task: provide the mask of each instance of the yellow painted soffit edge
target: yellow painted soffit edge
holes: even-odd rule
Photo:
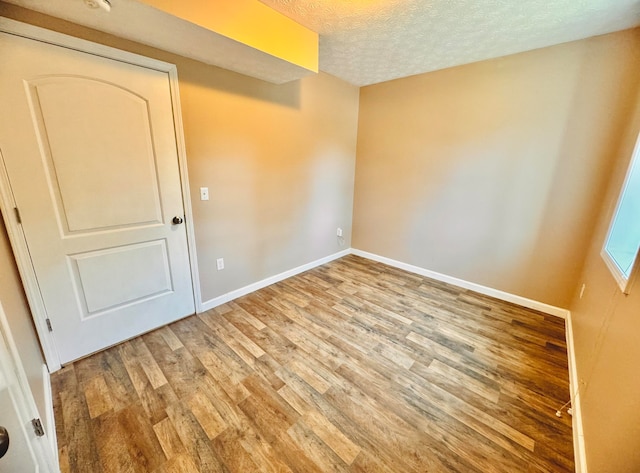
[[[318,72],[318,34],[256,0],[141,0],[143,3],[194,24],[311,71]]]

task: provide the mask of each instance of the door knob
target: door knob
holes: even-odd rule
[[[8,432],[5,427],[0,426],[0,458],[1,458],[6,454],[9,447],[9,436]]]
[[[176,216],[172,219],[172,223],[175,225],[178,225],[183,223],[183,218],[179,217],[180,216]]]

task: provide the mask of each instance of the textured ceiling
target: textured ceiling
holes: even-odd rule
[[[356,85],[361,86],[557,44],[629,28],[640,25],[640,0],[261,0],[261,1],[320,34],[320,69]]]
[[[320,70],[359,86],[366,85],[529,50],[629,28],[640,25],[640,0],[259,0],[320,34]],[[4,0],[11,3],[93,28],[272,82],[281,83],[305,77],[309,71],[152,8],[137,0],[111,0],[111,13],[87,8],[83,0]],[[216,2],[223,0],[173,0],[171,1]],[[0,16],[7,4],[0,0]],[[267,30],[258,33],[271,34]]]

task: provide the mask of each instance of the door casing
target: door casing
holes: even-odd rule
[[[79,51],[163,72],[168,75],[172,103],[174,126],[176,134],[177,151],[185,219],[194,302],[197,314],[202,312],[202,301],[197,262],[193,216],[189,187],[186,153],[179,95],[177,69],[175,65],[113,48],[30,25],[6,18],[0,16],[0,32],[6,33]],[[46,323],[47,315],[43,299],[40,293],[36,276],[31,261],[25,237],[15,211],[16,207],[2,153],[0,148],[0,208],[29,304],[38,336],[41,344],[46,362],[51,373],[61,368],[61,362],[55,347],[54,339]]]

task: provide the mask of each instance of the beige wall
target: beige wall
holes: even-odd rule
[[[189,168],[203,297],[204,301],[259,280],[350,247],[351,224],[358,108],[358,89],[325,74],[277,87],[229,73],[192,64],[187,68],[179,69]],[[200,186],[210,187],[211,202],[200,202],[197,193]],[[215,259],[225,257],[226,270],[215,272]],[[336,227],[344,228],[346,239],[341,246],[336,236]],[[254,96],[245,95],[242,91],[250,91]],[[225,91],[220,85],[234,89]]]
[[[628,113],[629,94],[638,80],[638,31],[628,31],[361,88],[355,194],[353,247],[462,279],[557,306],[568,307],[581,270],[598,208],[610,172],[612,151]]]
[[[351,241],[351,221],[359,93],[358,88],[325,74],[278,86],[150,48],[0,2],[0,14],[37,25],[176,64],[178,70],[199,265],[203,301],[209,300],[233,290],[350,247]],[[210,202],[199,201],[199,187],[209,187]],[[224,257],[226,269],[216,272],[215,259]],[[343,227],[345,238],[341,245],[336,236],[336,227]]]
[[[606,197],[598,207],[601,213],[581,278],[579,287],[584,283],[586,287],[581,300],[577,289],[571,306],[580,395],[589,473],[634,473],[640,471],[640,380],[638,364],[640,360],[640,278],[636,279],[627,297],[623,294],[600,256],[601,251],[640,128],[640,86],[635,95],[629,98],[629,105],[635,105],[635,112],[621,131],[623,138],[621,145],[616,148],[616,167]]]

